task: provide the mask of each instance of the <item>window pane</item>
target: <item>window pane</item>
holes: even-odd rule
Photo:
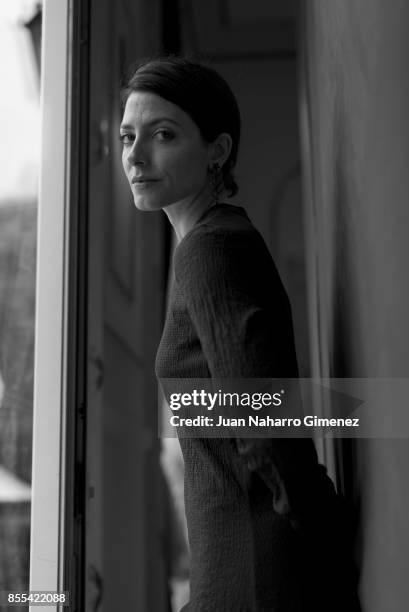
[[[28,590],[29,584],[30,513],[33,395],[36,241],[37,205],[37,179],[39,160],[39,57],[41,26],[41,11],[38,3],[25,0],[2,0],[0,11],[0,55],[8,60],[1,63],[2,95],[0,101],[0,365],[0,590]]]

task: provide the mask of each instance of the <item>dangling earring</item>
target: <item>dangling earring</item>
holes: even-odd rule
[[[220,190],[220,165],[216,162],[209,168],[212,193],[211,192],[212,201],[212,205],[217,204],[219,196]]]

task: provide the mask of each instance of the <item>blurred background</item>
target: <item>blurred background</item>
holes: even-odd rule
[[[61,1],[61,11],[66,11],[67,57],[54,67],[43,55],[42,95],[43,142],[40,148],[40,39],[51,40],[58,7],[48,0],[43,3],[2,1],[2,61],[0,219],[0,589],[28,588],[33,405],[36,230],[37,208],[60,207],[67,219],[60,241],[64,243],[67,279],[65,303],[67,354],[64,370],[61,452],[66,461],[59,514],[64,525],[60,555],[60,579],[73,594],[72,610],[107,611],[116,610],[177,611],[188,598],[189,555],[183,504],[183,463],[176,439],[158,439],[158,424],[163,408],[154,373],[154,359],[164,320],[173,246],[172,232],[162,213],[142,214],[135,210],[121,166],[119,90],[123,74],[135,60],[163,52],[184,53],[207,60],[226,77],[237,97],[243,118],[243,134],[237,170],[239,193],[231,202],[244,206],[269,247],[291,299],[301,376],[329,378],[406,378],[409,360],[407,275],[409,211],[409,157],[408,8],[404,1],[360,0],[310,0],[306,3],[262,0],[181,0]],[[408,439],[322,440],[317,444],[320,458],[355,511],[355,556],[361,572],[360,592],[363,612],[405,612],[409,591],[404,569],[409,548],[409,485],[405,474],[409,450]],[[37,201],[38,168],[44,185],[53,178],[52,127],[43,131],[53,107],[46,88],[57,74],[64,77],[68,114],[65,182],[68,196],[52,202]],[[39,401],[34,408],[34,426],[51,427],[41,417],[44,406]],[[38,244],[46,244],[52,230],[40,224]],[[50,537],[46,526],[33,525],[40,538]],[[36,376],[47,370],[47,358],[36,364]],[[38,295],[46,300],[50,290],[37,282]],[[317,395],[317,412],[326,413],[325,401]],[[35,462],[48,452],[46,448],[36,448]],[[53,265],[40,257],[38,271]],[[343,578],[334,576],[334,598]],[[37,498],[38,513],[48,500]],[[388,406],[381,406],[387,420]]]

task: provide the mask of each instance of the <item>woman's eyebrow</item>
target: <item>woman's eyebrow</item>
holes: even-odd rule
[[[162,117],[156,118],[148,123],[148,125],[152,126],[165,121],[168,122],[170,122],[176,125],[180,126],[181,124],[176,120],[169,117],[164,116]]]
[[[159,117],[147,122],[146,126],[152,127],[157,124],[163,122],[169,122],[174,124],[180,127],[182,125],[177,121],[169,117],[163,116],[164,117]],[[129,129],[131,130],[134,129],[134,126],[130,124],[121,124],[120,126],[120,130]]]

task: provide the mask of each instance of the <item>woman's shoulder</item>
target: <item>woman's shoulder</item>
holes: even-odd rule
[[[211,254],[215,248],[218,253],[218,247],[224,247],[224,250],[233,245],[245,247],[251,240],[262,240],[261,236],[252,223],[243,207],[227,204],[217,204],[206,211],[206,212],[199,220],[195,226],[182,240],[178,246],[175,253],[178,258],[185,256],[190,256],[194,252],[205,250]]]
[[[181,271],[186,274],[189,270],[199,274],[213,273],[218,269],[231,269],[238,266],[243,267],[243,262],[248,267],[249,263],[263,260],[267,262],[271,257],[262,237],[249,218],[244,208],[226,204],[219,204],[209,209],[190,232],[184,237],[175,250],[174,259],[174,264],[176,275]]]

